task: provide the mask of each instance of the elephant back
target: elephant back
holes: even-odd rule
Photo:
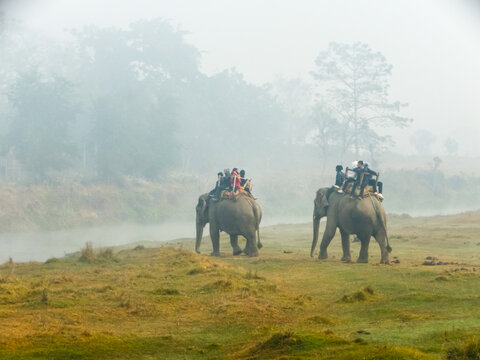
[[[253,198],[241,196],[236,201],[223,199],[214,205],[213,214],[216,220],[223,230],[230,234],[229,229],[239,234],[243,232],[246,227],[254,230],[258,230],[261,217],[261,211],[259,206]]]

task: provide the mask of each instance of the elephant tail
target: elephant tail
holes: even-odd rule
[[[255,220],[255,227],[257,238],[258,247],[260,248],[263,247],[263,246],[260,240],[259,225],[261,220],[260,215],[258,211],[257,207],[253,199],[247,198],[247,199],[251,205],[253,212]]]
[[[388,232],[387,234],[386,224],[386,220],[382,218],[382,217],[379,210],[371,196],[370,195],[370,199],[372,203],[372,205],[374,209],[378,220],[382,226],[383,229],[385,233],[385,236],[387,244],[386,250],[390,253],[392,252],[392,248],[389,243]]]

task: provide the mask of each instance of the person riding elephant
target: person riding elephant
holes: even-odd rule
[[[207,202],[208,193],[200,196],[196,207],[196,238],[195,251],[200,254],[200,247],[204,228],[208,222],[213,251],[211,255],[216,256],[220,256],[220,231],[224,231],[230,235],[230,240],[233,251],[233,255],[238,255],[244,253],[249,256],[258,256],[258,249],[262,247],[259,235],[259,226],[262,215],[261,209],[257,202],[251,197],[243,195],[238,196],[235,200],[223,199],[217,202]],[[238,244],[238,236],[240,235],[246,238],[246,247],[242,250]]]
[[[224,182],[223,178],[223,174],[222,172],[218,172],[217,175],[217,180],[215,186],[215,188],[210,191],[209,194],[209,198],[213,199],[214,200],[218,200],[220,197],[221,191],[223,190],[222,185],[223,181]]]
[[[317,192],[314,202],[313,223],[313,237],[311,251],[312,258],[318,241],[319,227],[320,218],[327,216],[326,226],[320,247],[319,259],[324,259],[328,258],[327,249],[338,228],[340,229],[343,253],[342,261],[351,262],[349,235],[356,234],[361,242],[361,248],[357,263],[368,263],[368,249],[371,236],[373,236],[379,244],[381,252],[381,264],[389,264],[389,252],[391,252],[386,227],[386,214],[381,202],[375,197],[366,197],[360,200],[350,198],[349,196],[336,192],[331,188],[320,188]]]

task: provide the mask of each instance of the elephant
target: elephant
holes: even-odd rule
[[[356,234],[361,242],[361,248],[357,263],[368,263],[368,249],[371,235],[373,236],[379,244],[381,252],[381,264],[389,264],[389,254],[392,250],[389,244],[386,226],[386,216],[385,211],[380,201],[374,196],[367,196],[361,199],[354,199],[344,193],[339,193],[331,188],[320,188],[317,192],[314,202],[313,223],[313,238],[310,256],[312,257],[318,240],[320,218],[327,216],[326,226],[320,247],[319,259],[328,259],[327,248],[335,234],[338,227],[341,233],[343,254],[342,261],[351,262],[349,234]]]
[[[219,241],[220,231],[224,231],[230,235],[230,242],[233,249],[233,255],[240,255],[242,252],[249,256],[258,256],[258,249],[263,246],[260,241],[259,230],[259,226],[262,215],[261,208],[253,198],[246,195],[241,195],[235,199],[223,199],[219,201],[208,201],[208,194],[204,194],[199,197],[196,209],[196,238],[195,251],[200,254],[200,246],[204,227],[208,223],[213,250],[211,256],[220,256],[220,246]],[[245,249],[241,249],[238,244],[238,238],[239,234],[247,239]]]

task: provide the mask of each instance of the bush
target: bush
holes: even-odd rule
[[[81,255],[79,259],[79,261],[88,263],[92,263],[95,259],[96,256],[94,252],[92,243],[90,242],[86,242],[85,246],[81,251]]]
[[[446,360],[480,360],[480,339],[472,338],[467,341],[463,343],[453,345],[446,350]]]

